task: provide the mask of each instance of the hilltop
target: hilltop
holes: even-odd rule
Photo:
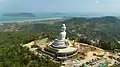
[[[33,21],[35,22],[31,21],[32,22],[27,21],[19,23],[16,22],[12,23],[2,23],[0,26],[0,30],[2,31],[8,29],[20,30],[20,31],[35,32],[33,33],[38,32],[47,32],[45,31],[49,32],[52,31],[57,33],[59,31],[57,30],[61,24],[66,24],[68,26],[68,30],[67,33],[73,36],[74,34],[74,38],[77,38],[78,40],[79,36],[77,35],[81,35],[83,36],[88,38],[86,39],[92,40],[90,39],[98,40],[103,39],[105,40],[118,39],[119,41],[120,37],[120,30],[119,32],[120,26],[120,19],[117,18],[113,16],[106,16],[104,17],[89,18],[79,17],[75,17],[70,19],[62,20],[63,21],[59,20],[55,20],[41,21]]]
[[[45,33],[50,34],[48,33],[58,34],[58,28],[59,28],[61,24],[66,24],[67,28],[67,33],[68,33],[67,37],[72,40],[81,41],[82,38],[83,41],[81,42],[93,43],[97,43],[101,42],[101,39],[103,43],[108,44],[106,45],[94,45],[105,49],[118,49],[120,48],[119,44],[120,44],[119,42],[120,38],[120,19],[117,18],[113,16],[106,16],[104,17],[89,18],[79,17],[75,17],[70,19],[62,20],[63,21],[59,20],[37,21],[32,22],[26,21],[22,23],[4,23],[0,25],[0,31],[22,31],[32,33],[43,33],[43,34]],[[52,34],[53,38],[55,37]],[[104,48],[104,47],[108,47],[109,48]],[[116,45],[118,46],[113,46]]]
[[[57,29],[60,25],[61,24],[65,23],[68,27],[68,31],[67,32],[72,34],[74,33],[75,35],[80,34],[85,34],[83,35],[89,38],[90,39],[94,39],[92,38],[97,39],[105,39],[109,40],[109,38],[116,37],[118,39],[120,38],[119,33],[120,35],[119,28],[120,30],[119,24],[120,26],[120,20],[118,18],[110,16],[105,16],[107,17],[93,18],[88,18],[80,17],[76,17],[69,19],[68,19],[64,21],[60,21],[54,22],[52,25],[51,22],[47,21],[49,22],[46,24],[42,24],[45,22],[41,23],[37,23],[39,22],[35,23],[35,22],[32,24],[24,25],[19,28],[19,30],[21,30],[31,32],[31,31],[34,32],[39,32],[52,31],[57,32]]]
[[[76,42],[85,43],[91,46],[96,46],[96,47],[104,50],[105,51],[113,52],[116,53],[120,51],[120,41],[119,43],[120,37],[120,21],[118,18],[111,16],[107,16],[105,17],[87,18],[81,17],[77,17],[71,18],[64,20],[55,20],[37,21],[27,21],[20,23],[15,22],[13,23],[1,23],[0,26],[0,41],[1,45],[0,46],[0,50],[1,52],[0,57],[2,57],[0,60],[2,60],[0,64],[2,66],[11,66],[11,67],[15,66],[19,66],[19,63],[21,63],[21,66],[25,67],[28,66],[45,66],[49,65],[49,67],[54,67],[54,65],[60,66],[60,63],[56,63],[52,62],[48,57],[47,59],[42,57],[39,58],[32,54],[27,50],[29,49],[25,47],[25,48],[20,47],[20,44],[24,44],[40,39],[48,38],[47,42],[53,41],[58,35],[59,30],[58,30],[61,24],[66,24],[67,28],[67,39],[71,40],[75,40]],[[46,62],[49,62],[47,65]],[[118,61],[120,60],[118,59],[117,59]],[[18,49],[19,48],[21,49]]]
[[[11,13],[7,14],[3,14],[2,16],[6,16],[13,17],[35,17],[35,15],[31,13]]]

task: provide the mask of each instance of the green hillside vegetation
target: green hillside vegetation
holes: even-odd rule
[[[19,45],[22,43],[27,43],[36,39],[38,39],[38,38],[40,35],[28,33],[22,32],[0,32],[0,67],[55,67],[55,66],[59,67],[60,65],[60,64],[52,62],[49,58],[46,59],[41,57],[39,58],[35,56],[35,55],[30,52],[29,52],[28,48],[24,48]]]
[[[107,16],[108,17],[94,18],[81,18],[83,17],[77,18],[77,17],[60,22],[57,22],[53,24],[41,24],[43,23],[27,24],[19,27],[21,28],[17,29],[19,31],[9,32],[0,32],[0,67],[59,67],[60,65],[59,63],[55,63],[53,62],[48,58],[44,59],[46,58],[41,57],[39,58],[37,57],[33,54],[29,52],[27,48],[23,48],[19,45],[22,44],[24,44],[30,42],[34,40],[46,38],[48,38],[48,41],[50,41],[54,40],[57,36],[58,38],[59,28],[64,22],[66,24],[67,28],[67,38],[71,40],[74,40],[96,46],[106,50],[112,50],[120,49],[120,45],[118,42],[120,39],[120,20],[115,17]],[[89,40],[95,40],[93,41],[99,40],[99,43],[94,44]]]
[[[58,35],[59,30],[58,32],[58,30],[61,24],[62,25],[63,23],[66,24],[67,28],[67,38],[70,38],[68,39],[79,41],[80,39],[84,39],[84,37],[86,37],[85,40],[89,42],[87,43],[90,43],[90,40],[95,40],[93,41],[99,40],[100,42],[102,41],[104,42],[105,40],[105,44],[106,43],[108,44],[104,46],[104,43],[101,45],[97,44],[93,46],[95,46],[102,47],[100,48],[107,49],[103,47],[107,46],[108,47],[107,50],[115,49],[119,49],[120,47],[119,43],[118,44],[116,40],[113,39],[115,38],[119,41],[120,39],[120,20],[118,18],[111,16],[105,16],[107,17],[93,18],[89,18],[79,17],[75,17],[71,19],[66,20],[61,22],[57,22],[53,24],[35,24],[25,25],[20,28],[20,30],[30,32],[36,33],[37,32],[44,32],[51,33],[51,32],[57,35]],[[53,39],[58,36],[53,35],[53,36],[52,40]],[[50,35],[46,37],[52,36],[52,34],[48,34]],[[43,35],[45,35],[44,33]]]

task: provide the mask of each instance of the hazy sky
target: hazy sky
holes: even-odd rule
[[[0,0],[0,12],[99,12],[118,13],[120,12],[120,0]]]

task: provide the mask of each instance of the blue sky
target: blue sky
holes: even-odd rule
[[[120,13],[120,0],[0,0],[0,12],[98,12],[107,13],[105,12],[110,13]]]

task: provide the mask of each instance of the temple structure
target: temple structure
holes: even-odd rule
[[[65,24],[63,24],[60,31],[61,31],[58,38],[53,41],[54,42],[48,43],[50,44],[46,47],[48,48],[45,48],[45,51],[50,52],[48,53],[53,55],[53,57],[60,59],[64,59],[74,56],[77,52],[77,48],[76,48],[72,46],[69,46],[72,44],[69,42],[70,41],[66,39],[66,28]]]

